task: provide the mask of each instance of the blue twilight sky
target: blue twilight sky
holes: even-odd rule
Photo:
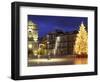
[[[75,17],[61,16],[53,16],[39,15],[28,15],[28,22],[30,20],[34,22],[36,25],[37,23],[37,26],[39,30],[38,29],[39,37],[43,37],[44,36],[48,33],[54,31],[56,30],[54,29],[60,29],[64,31],[65,32],[69,32],[73,31],[78,30],[81,23],[82,21],[87,28],[88,24],[88,18],[86,17]]]

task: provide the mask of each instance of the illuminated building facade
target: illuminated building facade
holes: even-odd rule
[[[58,31],[54,31],[56,32],[52,32],[50,33],[46,36],[42,38],[42,42],[40,43],[45,43],[43,44],[47,45],[47,50],[49,50],[50,54],[55,56],[56,55],[72,55],[73,53],[74,46],[75,44],[76,36],[78,32],[77,31],[71,32],[66,32]]]
[[[37,55],[38,43],[38,28],[36,24],[31,21],[28,21],[28,54],[31,55],[29,54],[33,55],[31,54],[36,55]]]

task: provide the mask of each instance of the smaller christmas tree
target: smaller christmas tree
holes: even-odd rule
[[[78,34],[77,34],[74,48],[74,53],[79,55],[86,54],[87,56],[88,50],[88,41],[87,43],[88,39],[88,34],[83,23],[83,21],[80,26],[80,28]]]

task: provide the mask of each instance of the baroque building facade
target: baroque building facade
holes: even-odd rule
[[[36,24],[31,21],[28,21],[28,30],[27,28],[28,32],[28,54],[31,55],[29,54],[33,55],[31,54],[36,55],[37,55],[38,43],[38,28]]]

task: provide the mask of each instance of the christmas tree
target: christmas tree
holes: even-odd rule
[[[76,39],[74,49],[74,53],[79,55],[86,54],[87,56],[88,50],[88,34],[86,30],[86,28],[83,23],[83,21],[80,26],[80,28],[76,37]]]

